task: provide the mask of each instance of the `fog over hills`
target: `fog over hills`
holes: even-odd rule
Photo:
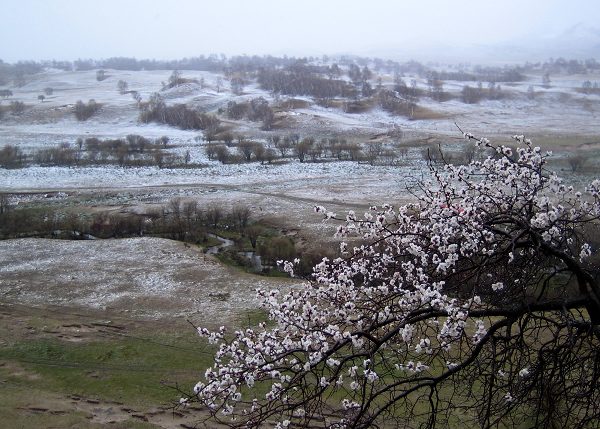
[[[536,61],[559,56],[582,59],[600,56],[600,11],[595,0],[542,0],[487,2],[470,0],[402,2],[387,0],[373,0],[367,4],[357,0],[308,0],[297,2],[223,0],[218,2],[179,0],[169,7],[159,0],[104,0],[101,5],[70,0],[41,1],[37,0],[3,0],[3,24],[0,28],[0,58],[6,62],[22,60],[74,60],[80,58],[105,58],[119,56],[142,58],[171,59],[197,56],[201,54],[303,56],[335,55],[340,53],[407,59],[462,62]]]
[[[455,43],[439,41],[421,42],[416,39],[405,41],[401,44],[395,43],[372,45],[360,50],[359,54],[398,59],[404,59],[408,57],[423,61],[451,63],[467,63],[496,64],[534,62],[560,57],[572,59],[600,58],[600,28],[579,22],[553,34],[533,35],[528,37],[510,38],[503,42],[492,43],[475,41],[471,42]]]

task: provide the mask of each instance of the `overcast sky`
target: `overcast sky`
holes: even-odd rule
[[[446,45],[488,44],[510,42],[557,35],[576,24],[600,28],[600,0],[364,0],[212,0],[0,0],[2,23],[0,27],[0,59],[10,62],[27,59],[50,59],[105,58],[113,56],[170,59],[214,53],[237,54],[313,55],[345,53],[365,53],[422,43]]]

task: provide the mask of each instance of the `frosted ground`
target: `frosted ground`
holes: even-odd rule
[[[600,75],[555,76],[549,89],[541,86],[542,75],[529,75],[526,81],[502,86],[509,96],[501,100],[464,104],[457,98],[440,104],[424,96],[418,104],[431,112],[432,119],[414,120],[392,115],[376,107],[365,113],[349,114],[338,108],[320,107],[311,98],[299,97],[308,107],[276,111],[276,117],[283,127],[269,133],[260,130],[260,123],[222,119],[232,131],[264,143],[269,135],[295,133],[316,138],[338,136],[361,143],[377,140],[399,126],[404,136],[394,143],[408,144],[408,154],[391,166],[351,162],[302,163],[293,159],[271,165],[253,163],[224,165],[206,157],[202,132],[176,129],[165,125],[139,123],[137,106],[130,94],[119,94],[116,82],[123,80],[145,100],[158,91],[169,104],[186,103],[212,113],[225,107],[230,100],[241,101],[262,96],[275,106],[286,97],[276,97],[252,84],[246,86],[242,95],[232,95],[227,79],[215,73],[183,71],[183,77],[205,83],[188,83],[161,91],[172,71],[128,71],[106,70],[107,79],[97,82],[96,71],[71,72],[48,70],[14,91],[12,99],[22,101],[31,106],[20,116],[4,115],[0,129],[0,143],[16,145],[26,152],[65,143],[74,145],[78,137],[121,138],[131,133],[154,139],[164,135],[170,138],[169,151],[181,156],[189,151],[192,161],[198,168],[173,169],[152,167],[126,168],[116,166],[60,167],[33,166],[14,170],[0,169],[0,192],[12,193],[14,202],[65,200],[64,204],[89,206],[122,212],[143,212],[174,197],[196,199],[201,205],[220,204],[226,206],[249,205],[256,216],[276,219],[289,230],[319,239],[332,235],[333,229],[311,213],[313,204],[321,204],[337,212],[388,202],[399,204],[412,198],[408,190],[427,175],[427,167],[422,155],[422,145],[430,141],[458,149],[463,142],[454,122],[465,130],[483,136],[504,140],[512,134],[525,134],[550,144],[560,158],[574,151],[595,154],[600,147],[600,96],[577,92],[584,80],[600,80]],[[16,254],[20,259],[32,255],[41,260],[50,246],[59,260],[71,258],[72,252],[80,252],[79,260],[98,268],[104,246],[114,247],[114,253],[133,253],[124,246],[171,248],[165,241],[86,243],[31,241],[0,242],[0,255]],[[118,291],[107,283],[106,273],[93,269],[89,283],[104,291],[105,295],[66,295],[72,303],[109,307],[121,298]],[[154,294],[155,290],[146,283],[135,283],[140,277],[133,267],[151,261],[138,251],[140,258],[125,264],[126,279],[133,279],[131,294],[138,299],[145,293]],[[35,274],[61,285],[63,280],[48,262],[33,269],[24,265],[11,268],[13,274],[22,271],[22,278]],[[91,98],[102,105],[101,111],[85,122],[77,122],[71,110],[78,99],[87,102]],[[3,285],[10,284],[13,292],[3,298],[43,302],[30,292],[21,291],[4,276]],[[169,274],[156,281],[165,285],[159,294],[176,294],[180,286]],[[445,80],[444,89],[458,94],[464,83]],[[177,312],[195,311],[196,305],[191,301],[181,301]],[[404,76],[406,82],[414,78],[420,88],[426,89],[426,81],[415,76]],[[48,86],[55,91],[40,103],[37,98]],[[570,176],[572,183],[583,183],[588,176]],[[530,84],[536,91],[535,99],[529,99],[526,94]],[[393,76],[383,75],[383,82],[391,84]],[[103,265],[110,266],[117,261],[105,260]],[[64,266],[65,271],[76,270],[75,266]],[[167,263],[163,269],[175,269]],[[15,249],[27,249],[23,254]]]
[[[20,118],[6,116],[0,129],[0,143],[17,145],[25,151],[65,143],[74,144],[78,137],[120,138],[132,133],[155,139],[166,134],[171,139],[171,152],[182,155],[189,150],[192,162],[205,166],[198,169],[178,169],[100,167],[52,168],[31,167],[19,170],[0,170],[0,190],[12,192],[40,190],[116,188],[174,185],[202,185],[208,187],[216,185],[258,186],[290,192],[290,183],[312,182],[310,187],[300,187],[310,195],[314,189],[352,183],[352,188],[340,193],[335,189],[340,198],[351,202],[370,195],[377,201],[383,196],[394,197],[388,190],[420,178],[424,167],[419,150],[411,151],[407,160],[394,167],[360,165],[351,163],[307,164],[292,161],[284,165],[266,166],[257,164],[225,165],[206,159],[200,131],[187,131],[156,124],[139,124],[136,104],[129,94],[118,94],[116,82],[124,80],[145,99],[162,88],[162,83],[168,80],[171,71],[139,71],[135,72],[107,70],[107,80],[97,82],[95,71],[71,72],[48,70],[18,90],[13,98],[32,105]],[[342,134],[359,142],[367,141],[397,126],[403,130],[405,138],[441,138],[449,144],[461,144],[455,123],[473,133],[494,138],[523,133],[533,136],[553,135],[563,139],[566,146],[572,136],[600,136],[600,95],[586,95],[576,91],[584,80],[600,79],[597,75],[553,76],[552,86],[547,89],[541,87],[541,76],[529,76],[527,81],[503,87],[511,96],[505,99],[470,105],[455,99],[441,104],[424,97],[418,104],[434,111],[437,119],[412,121],[405,118],[391,115],[377,108],[362,114],[348,114],[337,108],[322,108],[306,97],[310,107],[280,112],[277,117],[284,117],[288,128],[270,133],[283,135],[293,132],[317,138]],[[187,103],[213,112],[233,99],[237,101],[261,96],[273,103],[277,102],[272,95],[258,88],[255,84],[245,87],[243,96],[235,96],[230,92],[226,79],[217,93],[217,73],[185,71],[185,78],[204,79],[205,86],[189,83],[161,92],[168,103]],[[98,114],[84,122],[77,121],[71,111],[76,101],[93,99],[104,106]],[[259,124],[246,121],[226,121],[234,130],[259,140],[270,134],[259,131]],[[52,87],[55,93],[39,104],[37,97],[47,87]],[[445,81],[445,90],[458,92],[464,83]],[[534,85],[537,94],[534,100],[526,99],[528,85]],[[418,79],[418,85],[425,89],[425,81]],[[384,81],[390,81],[392,76],[384,76]]]
[[[224,267],[213,258],[203,255],[198,248],[187,246],[174,241],[155,238],[135,238],[118,240],[74,241],[34,239],[0,241],[0,271],[1,281],[0,301],[27,303],[33,306],[49,305],[82,309],[90,308],[138,318],[190,318],[203,325],[230,324],[238,322],[245,312],[258,308],[259,304],[254,293],[255,288],[269,289],[275,287],[286,289],[286,284],[298,283],[291,280],[262,278],[235,272],[233,268]]]

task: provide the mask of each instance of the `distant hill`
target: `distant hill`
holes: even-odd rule
[[[405,59],[410,58],[423,61],[458,62],[467,62],[492,64],[521,63],[528,61],[543,61],[549,58],[585,59],[592,58],[600,59],[600,28],[577,23],[559,33],[536,37],[516,39],[496,44],[486,44],[476,43],[460,45],[450,45],[445,43],[421,42],[414,40],[403,40],[396,45],[372,46],[365,49],[361,54],[399,59]]]

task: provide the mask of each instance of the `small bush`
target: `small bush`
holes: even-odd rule
[[[14,115],[18,115],[22,114],[25,110],[26,106],[24,102],[18,101],[12,101],[10,104],[10,109],[12,114]]]
[[[482,97],[481,90],[477,88],[474,88],[468,85],[463,87],[461,94],[462,102],[469,104],[475,104],[480,101]]]
[[[85,121],[92,116],[100,109],[101,105],[95,102],[96,101],[92,99],[86,104],[80,100],[77,102],[74,108],[74,113],[78,121]]]
[[[117,84],[117,88],[120,94],[124,94],[127,93],[128,89],[128,84],[127,82],[123,80],[119,80]]]
[[[381,90],[378,95],[378,103],[382,109],[392,114],[397,115],[405,116],[409,118],[413,116],[414,111],[417,106],[413,99],[398,97],[394,92],[387,90]]]
[[[194,79],[183,78],[181,74],[178,70],[174,70],[170,76],[167,84],[164,84],[162,89],[164,90],[176,87],[176,86],[188,83],[198,83],[198,80]]]
[[[587,158],[582,155],[572,155],[567,158],[568,162],[572,172],[574,173],[582,169],[587,159]]]
[[[24,165],[25,161],[25,156],[21,150],[17,147],[12,145],[5,145],[0,151],[0,167],[9,169],[14,168],[20,168]]]

